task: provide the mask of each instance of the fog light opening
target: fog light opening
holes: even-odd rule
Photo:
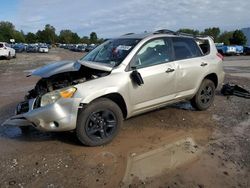
[[[59,128],[57,127],[59,127],[59,123],[54,121],[53,124],[54,122],[55,127]]]
[[[49,124],[51,128],[58,128],[59,127],[59,123],[55,121],[54,122],[50,122]]]

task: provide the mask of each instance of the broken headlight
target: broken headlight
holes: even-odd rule
[[[57,90],[47,93],[41,97],[41,99],[40,106],[44,106],[55,103],[55,102],[61,98],[71,98],[73,96],[77,89],[74,87],[69,87],[65,88],[62,89],[58,90]]]

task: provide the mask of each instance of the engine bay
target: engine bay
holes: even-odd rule
[[[49,92],[78,84],[83,83],[90,80],[99,78],[105,76],[106,76],[111,73],[109,72],[90,68],[82,65],[78,71],[73,71],[65,72],[53,75],[47,78],[41,78],[36,84],[34,88],[35,89],[30,90],[26,96],[25,95],[25,100],[27,100],[35,98],[39,96],[41,96]]]

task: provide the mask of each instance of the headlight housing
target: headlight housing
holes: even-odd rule
[[[64,89],[57,90],[44,94],[41,98],[40,107],[44,106],[55,103],[55,102],[61,98],[71,98],[73,96],[77,89],[74,87],[68,87],[66,88],[62,88]]]

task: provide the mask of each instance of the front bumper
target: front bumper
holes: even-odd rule
[[[76,128],[76,124],[78,111],[80,104],[80,98],[69,98],[67,99],[60,99],[56,102],[52,104],[43,107],[35,108],[34,110],[34,106],[35,100],[33,99],[29,100],[29,108],[28,112],[22,114],[16,115],[5,121],[2,125],[3,126],[33,126],[37,129],[45,131],[56,131],[54,132],[63,131],[68,131],[73,130]]]

